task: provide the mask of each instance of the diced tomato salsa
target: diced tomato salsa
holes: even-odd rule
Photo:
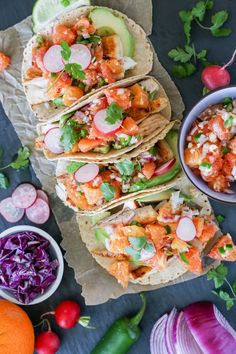
[[[230,186],[236,179],[236,120],[235,101],[227,97],[223,103],[208,107],[198,118],[194,124],[187,138],[187,144],[185,150],[185,162],[193,171],[196,175],[200,176],[208,185],[212,189],[217,192],[230,193]]]

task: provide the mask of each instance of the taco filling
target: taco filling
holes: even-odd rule
[[[46,91],[42,101],[50,101],[56,106],[70,106],[83,97],[84,95],[105,85],[113,83],[124,78],[126,72],[136,66],[136,62],[132,59],[135,51],[135,44],[133,36],[129,31],[123,19],[116,16],[110,11],[102,8],[93,10],[86,16],[84,15],[77,19],[73,26],[69,26],[64,24],[56,24],[53,28],[51,34],[43,35],[38,34],[35,44],[32,49],[32,65],[27,70],[25,74],[26,80],[34,80],[37,85],[46,86]],[[105,27],[107,22],[109,26]],[[44,78],[40,82],[40,78]]]
[[[201,274],[203,270],[202,253],[208,241],[212,239],[218,230],[218,226],[213,219],[213,215],[206,214],[203,209],[188,201],[188,198],[179,191],[173,191],[169,200],[165,200],[155,207],[150,205],[132,210],[129,209],[100,221],[95,227],[95,237],[99,247],[93,250],[92,254],[112,260],[107,269],[109,273],[116,277],[119,283],[125,288],[128,286],[129,280],[134,280],[144,276],[147,273],[164,270],[167,266],[170,259],[174,257],[189,271],[194,273]]]
[[[125,159],[119,162],[112,164],[100,165],[93,163],[87,163],[77,162],[67,163],[66,169],[66,173],[59,176],[58,181],[59,187],[64,191],[66,200],[73,208],[77,208],[81,210],[91,210],[102,207],[108,203],[115,201],[124,196],[144,190],[156,187],[173,179],[180,171],[180,167],[178,162],[175,157],[177,153],[177,131],[172,131],[167,134],[166,139],[159,141],[146,152],[142,153],[137,157],[132,159]],[[172,141],[169,146],[168,141]]]
[[[103,91],[103,96],[94,100],[87,105],[71,113],[63,115],[58,124],[49,124],[44,126],[44,134],[36,140],[36,148],[44,148],[50,152],[57,155],[64,154],[75,154],[79,152],[86,153],[91,151],[97,153],[106,154],[112,149],[118,150],[141,143],[142,137],[139,126],[143,119],[150,114],[164,109],[168,104],[167,98],[163,97],[157,97],[157,91],[149,92],[143,88],[141,84],[136,83],[130,87],[122,88],[108,88]]]

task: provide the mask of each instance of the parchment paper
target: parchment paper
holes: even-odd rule
[[[47,161],[41,153],[36,151],[33,147],[34,140],[36,136],[35,126],[37,122],[26,101],[21,84],[21,67],[23,48],[32,35],[31,26],[31,19],[29,16],[27,19],[4,31],[0,31],[0,49],[11,57],[12,62],[8,69],[0,75],[0,98],[6,113],[13,125],[23,145],[27,145],[32,151],[31,162],[35,172],[43,187],[50,195],[52,209],[63,237],[62,247],[65,249],[66,253],[65,257],[69,265],[74,269],[76,281],[82,285],[82,294],[85,298],[86,304],[93,305],[106,302],[110,298],[116,298],[126,293],[134,293],[139,291],[156,289],[158,287],[152,286],[147,286],[143,287],[136,285],[130,286],[125,292],[110,275],[97,264],[88,252],[79,235],[79,231],[73,211],[63,205],[61,201],[57,198],[54,191],[55,183],[54,175],[56,162]],[[151,32],[152,24],[152,0],[110,0],[112,1],[98,0],[96,4],[112,7],[125,13],[132,18],[144,28],[148,34]],[[171,101],[174,116],[181,118],[184,108],[183,102],[179,93],[176,87],[166,71],[155,56],[153,74],[157,77],[165,89]],[[172,283],[176,283],[195,277],[192,275],[188,275]]]

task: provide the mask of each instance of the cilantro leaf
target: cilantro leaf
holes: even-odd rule
[[[217,296],[223,300],[226,301],[226,309],[229,310],[233,307],[234,303],[234,299],[232,299],[228,293],[226,291],[220,290],[219,292],[213,291],[212,292]]]
[[[82,126],[79,123],[72,120],[67,120],[66,124],[62,127],[61,126],[61,131],[62,133],[60,141],[61,141],[64,147],[65,151],[71,150],[74,144],[83,137],[87,135],[89,133],[85,130],[87,129],[81,129]]]
[[[207,10],[211,10],[213,8],[214,4],[214,2],[210,0],[207,0],[206,3],[206,8]]]
[[[226,276],[227,276],[228,272],[228,270],[226,266],[222,263],[217,267],[217,268],[209,270],[207,274],[207,279],[209,280],[213,280],[216,289],[220,287],[224,284]]]
[[[172,70],[173,75],[177,77],[178,78],[185,78],[190,76],[195,73],[196,69],[196,66],[194,64],[190,63],[187,63],[183,64],[178,64],[173,65]]]
[[[219,29],[211,30],[212,35],[216,37],[222,37],[229,36],[232,32],[233,31],[229,28],[221,28]]]
[[[61,116],[59,123],[59,127],[62,128],[64,127],[69,119],[70,118],[74,115],[74,112],[66,114],[65,114]]]
[[[65,7],[69,6],[70,4],[70,0],[60,0],[60,3]]]
[[[64,105],[63,100],[63,98],[61,97],[57,97],[59,98],[55,98],[52,102],[54,106],[59,107]]]
[[[78,36],[76,40],[76,43],[84,44],[88,44],[93,43],[97,44],[101,43],[102,40],[100,36],[93,34],[95,35],[90,35],[90,37],[85,39],[83,36]]]
[[[125,247],[125,252],[129,255],[130,255],[132,259],[136,261],[140,259],[141,257],[140,251],[136,250],[130,246],[126,246],[128,247]]]
[[[112,185],[107,182],[103,182],[100,187],[100,189],[105,200],[107,202],[111,201],[114,198],[115,194],[115,189]]]
[[[152,101],[156,99],[158,95],[158,90],[155,90],[149,93],[149,100]]]
[[[81,65],[76,63],[69,63],[65,65],[65,70],[73,79],[84,80],[86,78],[86,74],[85,73],[82,69]]]
[[[191,11],[185,11],[183,10],[179,12],[179,16],[184,25],[184,32],[186,37],[187,43],[188,46],[190,43],[191,37],[190,39],[191,33],[191,29],[193,18]]]
[[[221,150],[223,154],[226,154],[230,152],[231,150],[226,146],[222,146]]]
[[[154,156],[158,155],[157,154],[157,149],[158,151],[157,146],[154,145],[154,146],[149,149],[149,153]]]
[[[145,236],[140,236],[142,237],[129,237],[128,239],[131,245],[137,250],[139,250],[143,248],[147,241]]]
[[[144,247],[144,250],[147,252],[151,253],[155,253],[155,248],[152,243],[149,242],[148,241]]]
[[[222,223],[225,219],[225,217],[224,216],[219,214],[219,215],[216,216],[216,218],[219,223]]]
[[[172,59],[177,62],[178,61],[182,63],[186,63],[189,62],[195,53],[193,47],[187,45],[186,44],[184,48],[178,47],[174,49],[171,50],[168,54],[168,56]]]
[[[231,116],[224,122],[224,126],[227,127],[231,127],[233,124],[234,119],[233,116]]]
[[[71,51],[70,47],[66,41],[62,40],[60,44],[62,49],[61,52],[61,54],[64,60],[68,61],[69,60],[71,55]]]
[[[206,6],[206,2],[204,1],[199,1],[193,8],[191,12],[193,17],[199,19],[199,21],[203,21],[207,8]]]
[[[86,164],[82,162],[73,162],[66,166],[67,173],[71,174],[75,173],[78,169],[84,165]]]
[[[126,159],[121,161],[116,164],[116,167],[121,175],[125,175],[129,176],[133,174],[134,170],[134,165],[133,163],[130,159]]]
[[[8,188],[10,184],[8,179],[7,176],[2,173],[0,173],[0,188],[6,189]]]
[[[29,147],[22,147],[18,150],[16,159],[12,162],[11,163],[9,166],[17,170],[28,167],[29,163],[29,160],[30,152],[28,148]]]
[[[212,31],[219,29],[227,20],[229,15],[227,11],[226,10],[222,10],[214,14],[211,18],[212,26],[210,28],[211,32]]]
[[[37,35],[36,40],[38,44],[43,44],[44,42],[43,38],[39,35]]]
[[[166,235],[171,234],[171,227],[168,225],[166,225],[165,228],[166,230],[166,234],[168,234]]]
[[[110,124],[115,124],[117,121],[122,120],[123,116],[123,109],[117,105],[118,104],[114,102],[109,106],[108,106],[106,110],[107,114],[107,116],[105,120]]]

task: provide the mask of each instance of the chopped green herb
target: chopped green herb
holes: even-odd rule
[[[227,244],[224,246],[226,250],[232,250],[233,249],[233,245],[231,244]]]
[[[70,4],[70,0],[60,0],[60,3],[65,7],[69,6]]]
[[[43,38],[39,35],[37,35],[36,39],[37,43],[41,44],[45,43],[44,42]]]
[[[133,162],[129,159],[126,159],[121,161],[117,163],[116,162],[116,167],[121,175],[125,175],[129,176],[133,174],[134,170],[134,166]]]
[[[132,138],[131,136],[126,136],[128,137],[123,137],[119,138],[119,143],[121,146],[122,147],[130,146],[129,145]]]
[[[75,173],[78,169],[84,165],[86,164],[82,162],[73,162],[66,166],[67,173],[71,174]]]
[[[55,73],[51,73],[51,78],[56,78],[57,76],[57,74]]]
[[[62,49],[61,52],[61,54],[64,60],[67,61],[69,60],[71,55],[71,51],[70,47],[66,41],[62,40],[60,44]]]
[[[166,234],[168,234],[166,235],[171,234],[171,227],[168,225],[166,225],[165,228],[166,230]]]
[[[95,35],[90,35],[90,37],[85,39],[82,35],[77,37],[76,42],[77,43],[84,44],[88,44],[92,43],[97,44],[101,43],[101,39],[102,40],[100,36],[93,34]]]
[[[226,154],[230,152],[231,151],[228,147],[224,146],[222,146],[222,150],[221,148],[223,154]]]
[[[183,253],[180,253],[180,257],[184,263],[189,264],[189,261],[188,260],[185,252],[181,252]]]
[[[225,248],[223,247],[219,247],[218,250],[220,254],[224,255],[226,252]]]
[[[217,221],[220,223],[224,221],[225,219],[225,217],[224,216],[219,214],[219,215],[216,216]]]
[[[157,146],[153,145],[155,146],[153,146],[149,149],[149,153],[154,156],[158,155],[157,154],[157,150],[158,152]]]
[[[233,307],[235,299],[230,297],[230,296],[226,291],[220,290],[219,292],[213,291],[212,292],[217,296],[226,302],[226,309],[229,310]]]
[[[107,116],[105,120],[110,124],[115,124],[117,121],[122,120],[123,116],[123,109],[117,105],[118,104],[114,102],[106,109],[107,115]]]
[[[148,242],[147,242],[144,247],[144,250],[149,253],[155,253],[155,248],[152,243]]]
[[[105,240],[109,238],[109,236],[106,230],[102,228],[96,228],[95,231],[95,237],[98,242],[103,242],[101,243],[105,244]]]
[[[114,198],[115,194],[115,189],[112,185],[107,182],[103,182],[100,187],[100,189],[105,200],[107,202],[111,201]]]
[[[134,248],[137,250],[139,250],[143,248],[147,241],[145,236],[141,237],[129,237],[128,239],[130,243],[133,247]]]
[[[72,63],[70,64],[66,64],[65,66],[65,70],[73,79],[84,80],[86,78],[86,74],[85,73],[82,69],[81,65],[76,63]]]
[[[200,167],[206,168],[210,169],[212,167],[211,163],[207,162],[202,162],[200,165]]]
[[[65,151],[68,151],[72,149],[74,144],[80,140],[82,136],[81,135],[81,124],[73,120],[67,120],[64,125],[64,126],[61,127],[61,133],[62,131],[61,139],[60,139],[64,147]]]
[[[106,81],[102,78],[102,80],[101,78],[98,82],[98,86],[101,87],[107,85]]]
[[[74,111],[73,113],[70,113],[62,115],[59,122],[59,127],[62,128],[63,128],[69,119],[70,118],[74,115]]]
[[[133,220],[130,225],[141,226],[139,227],[143,226],[135,220]]]
[[[129,192],[136,192],[142,190],[146,188],[146,183],[143,181],[139,181],[137,182],[132,185],[131,186],[129,190]]]
[[[149,100],[152,101],[156,99],[158,95],[158,90],[155,90],[149,93]]]
[[[55,105],[57,107],[63,106],[64,105],[63,102],[63,97],[57,97],[59,98],[55,98],[52,102],[54,106]]]
[[[0,188],[5,189],[7,189],[9,186],[10,185],[8,177],[2,173],[0,173]]]
[[[222,263],[217,267],[217,268],[209,270],[207,274],[207,279],[209,280],[213,280],[216,289],[220,288],[224,283],[225,281],[225,279],[228,273],[228,270],[226,266]]]
[[[231,116],[224,122],[224,126],[227,127],[231,127],[233,124],[234,119],[233,116]]]
[[[198,133],[198,134],[194,136],[195,143],[196,141],[198,143],[200,138],[202,135],[202,133]]]

